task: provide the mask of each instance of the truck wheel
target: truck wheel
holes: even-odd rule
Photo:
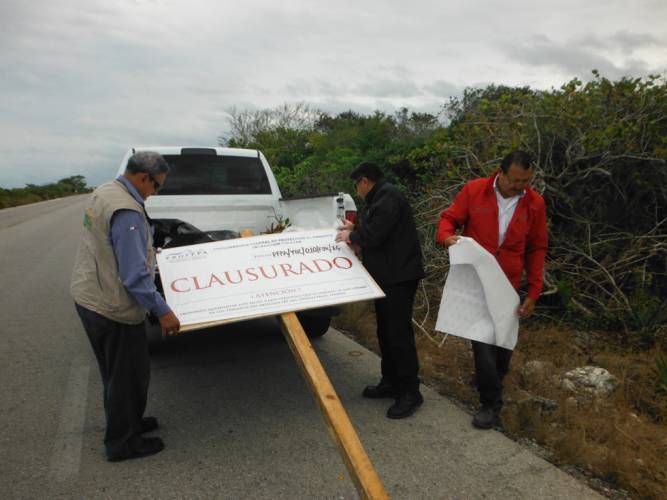
[[[147,318],[144,323],[149,352],[155,352],[162,344],[164,340],[162,334],[162,330],[159,322],[151,323],[151,319]]]
[[[297,316],[306,334],[310,338],[317,338],[323,336],[328,331],[331,320],[331,316],[323,316],[303,315],[297,312]]]

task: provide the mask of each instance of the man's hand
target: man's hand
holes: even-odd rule
[[[457,235],[453,235],[445,239],[444,244],[445,248],[449,248],[449,247],[457,242],[461,237]]]
[[[337,232],[335,241],[338,242],[344,242],[349,244],[351,243],[349,238],[350,234],[352,231],[348,229],[344,229]]]
[[[346,219],[345,219],[341,221],[343,225],[338,226],[337,230],[345,230],[352,231],[354,228],[354,223]]]
[[[535,306],[535,300],[527,296],[524,300],[523,304],[519,307],[518,312],[520,319],[524,319],[530,316],[534,312]]]
[[[180,322],[174,313],[170,311],[170,312],[158,318],[162,329],[162,334],[164,338],[165,334],[167,336],[175,335],[180,329]]]

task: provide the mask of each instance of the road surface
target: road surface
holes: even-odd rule
[[[0,260],[2,267],[0,314],[0,489],[3,498],[225,498],[234,499],[357,498],[354,486],[274,319],[266,319],[183,336],[167,343],[152,359],[152,377],[147,414],[158,416],[166,449],[153,457],[116,463],[105,462],[102,441],[104,425],[100,379],[94,359],[68,293],[69,278],[81,229],[82,214],[86,195],[0,211]],[[315,342],[315,348],[389,494],[396,499],[540,498],[599,498],[595,492],[496,431],[479,432],[470,426],[470,415],[425,386],[423,390],[426,402],[412,418],[396,421],[384,417],[390,400],[370,401],[359,396],[364,385],[377,381],[380,360],[374,354],[333,330]]]

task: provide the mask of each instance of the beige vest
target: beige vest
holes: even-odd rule
[[[139,212],[144,218],[148,230],[146,244],[148,258],[146,264],[153,277],[155,265],[155,256],[151,231],[145,212],[141,204],[137,202],[121,182],[115,180],[99,186],[93,193],[90,206],[85,211],[83,221],[84,230],[78,250],[72,275],[70,291],[76,303],[109,319],[126,324],[138,324],[144,321],[147,310],[129,294],[123,285],[117,269],[117,265],[110,238],[110,224],[112,216],[117,210],[128,209]]]

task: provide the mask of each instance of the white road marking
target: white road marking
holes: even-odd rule
[[[70,369],[65,395],[49,471],[50,476],[57,481],[62,481],[78,474],[80,465],[87,397],[87,390],[90,367],[73,364]]]

